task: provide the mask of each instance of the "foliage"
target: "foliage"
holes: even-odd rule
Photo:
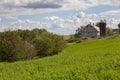
[[[72,34],[71,36],[67,41],[70,43],[74,43],[72,42],[79,43],[81,42],[81,38],[83,27],[82,25],[81,28],[80,26],[77,30],[76,28],[76,32],[73,36]]]
[[[61,52],[65,47],[66,43],[63,39],[63,37],[52,33],[47,32],[45,29],[32,29],[34,30],[29,31],[31,30],[21,30],[13,31],[1,32],[0,35],[0,61],[9,61],[9,62],[21,60],[26,60],[31,59],[37,55],[37,56],[42,57],[43,57],[56,54],[59,52]]]
[[[120,27],[120,22],[118,25],[119,29]]]
[[[82,25],[81,27],[79,27],[76,31],[75,35],[73,36],[81,38],[83,27]]]
[[[36,48],[38,54],[37,55],[41,57],[50,55],[51,53],[52,55],[53,48],[53,44],[52,39],[50,39],[47,35],[43,34],[41,34],[41,35],[36,37],[33,42]]]
[[[118,25],[119,31],[119,35],[120,33],[120,22]]]
[[[0,61],[6,61],[10,62],[19,60],[23,60],[30,59],[35,56],[35,53],[34,46],[33,46],[30,44],[22,40],[22,39],[19,35],[18,33],[13,31],[14,32],[8,31],[6,32],[0,33]]]
[[[62,53],[55,56],[53,56],[36,60],[26,61],[22,62],[8,63],[0,63],[0,80],[120,80],[120,42],[120,38],[114,38],[116,39],[100,40],[94,41],[77,44],[72,44],[67,47]]]
[[[41,34],[43,32],[48,32],[44,29],[32,29],[34,30],[29,31],[31,30],[19,30],[17,31],[19,34],[21,38],[22,36],[23,40],[30,42],[32,42],[35,37],[36,39],[36,36]]]
[[[41,33],[40,35],[36,36],[37,37],[33,40],[33,44],[34,43],[36,48],[38,51],[38,56],[43,56],[41,57],[55,54],[57,54],[57,53],[62,51],[62,49],[64,49],[66,45],[66,42],[64,41],[62,36],[58,36],[58,35],[46,32]]]
[[[67,40],[69,43],[74,43],[72,42],[79,43],[82,41],[81,38],[75,36],[71,36],[71,38]]]
[[[54,34],[52,34],[50,38],[54,39],[53,40],[54,45],[53,52],[55,54],[57,54],[63,50],[66,46],[66,40],[65,42],[63,36],[58,35]]]
[[[112,36],[113,34],[113,32],[111,28],[107,27],[106,30],[106,35],[108,36]]]
[[[43,57],[56,54],[61,51],[65,48],[66,43],[63,39],[63,37],[52,33],[47,32],[45,29],[33,29],[32,31],[26,30],[18,30],[18,32],[23,39],[23,40],[27,41],[35,46],[35,48],[37,52],[37,56]]]

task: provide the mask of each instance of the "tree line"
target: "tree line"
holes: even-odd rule
[[[11,62],[23,60],[29,60],[35,58],[36,56],[38,57],[42,57],[49,56],[57,54],[63,50],[66,46],[66,42],[64,40],[62,36],[48,32],[44,29],[32,29],[34,30],[29,31],[31,30],[24,30],[10,31],[0,32],[0,61]]]

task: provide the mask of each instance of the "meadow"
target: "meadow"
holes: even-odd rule
[[[100,40],[85,42],[77,44],[73,44],[67,45],[69,46],[65,48],[64,51],[57,55],[52,56],[39,59],[26,61],[22,61],[11,63],[0,63],[0,80],[120,80],[120,38],[113,38],[115,39],[110,39]]]

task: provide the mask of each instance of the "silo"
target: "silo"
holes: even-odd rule
[[[104,37],[106,34],[106,21],[105,20],[100,22],[99,22],[100,34],[101,37]]]

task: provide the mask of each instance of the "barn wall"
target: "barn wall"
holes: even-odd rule
[[[86,37],[99,37],[100,36],[100,32],[99,32],[92,27],[87,27],[85,28],[84,28],[82,32],[82,36],[83,38]]]

